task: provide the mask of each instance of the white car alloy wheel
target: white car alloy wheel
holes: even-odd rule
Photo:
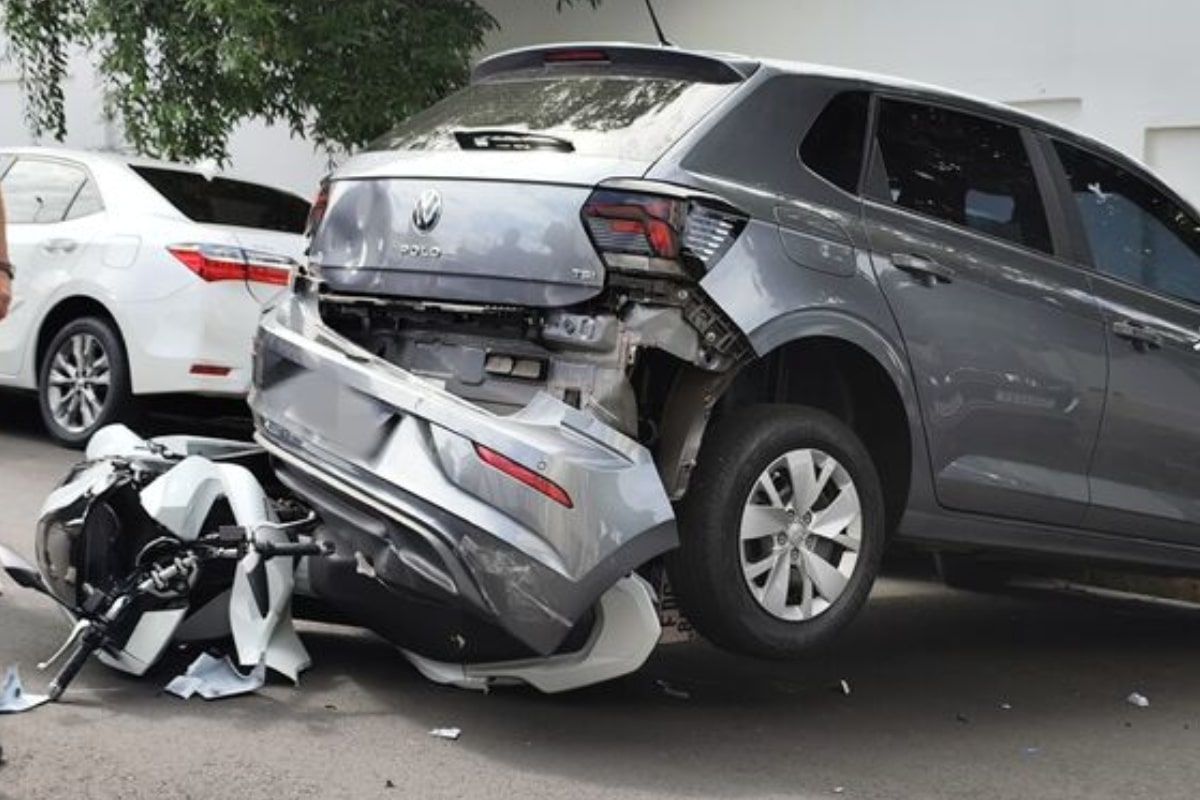
[[[855,570],[862,543],[862,509],[857,489],[848,471],[833,457],[819,449],[792,450],[774,460],[756,479],[746,500],[741,519],[739,548],[742,574],[752,596],[763,610],[784,621],[805,621],[823,614],[843,594]]]
[[[110,356],[100,339],[88,332],[80,331],[62,341],[52,358],[48,375],[47,400],[53,419],[67,432],[80,433],[92,427],[104,410],[109,398],[111,375]]]

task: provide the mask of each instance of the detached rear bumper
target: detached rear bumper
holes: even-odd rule
[[[574,625],[619,578],[678,543],[673,513],[649,451],[596,419],[543,394],[515,415],[500,418],[368,353],[323,325],[313,299],[295,294],[262,321],[257,338],[251,402],[259,441],[280,462],[282,479],[323,514],[327,534],[338,546],[338,558],[356,562],[357,574],[372,575],[389,587],[458,603],[495,624],[540,654],[557,649]],[[486,447],[554,482],[569,494],[573,507],[566,507],[480,460],[474,445]]]

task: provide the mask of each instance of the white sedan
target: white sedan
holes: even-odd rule
[[[65,444],[79,446],[98,428],[131,414],[133,396],[181,392],[231,396],[244,395],[249,388],[252,340],[262,309],[287,285],[292,267],[303,257],[309,203],[297,196],[271,187],[206,174],[182,165],[113,155],[44,148],[0,149],[0,181],[7,213],[9,254],[16,271],[10,315],[0,325],[0,386],[38,390],[42,417],[51,436]]]

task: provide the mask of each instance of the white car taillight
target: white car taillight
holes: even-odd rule
[[[211,282],[230,280],[247,281],[283,286],[287,286],[296,263],[288,257],[261,251],[248,250],[230,245],[187,243],[167,246],[168,251],[180,262],[204,281]]]

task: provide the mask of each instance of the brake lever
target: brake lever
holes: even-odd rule
[[[67,638],[59,648],[46,660],[37,664],[38,669],[44,671],[65,654],[76,642],[93,624],[88,620],[78,620]]]

